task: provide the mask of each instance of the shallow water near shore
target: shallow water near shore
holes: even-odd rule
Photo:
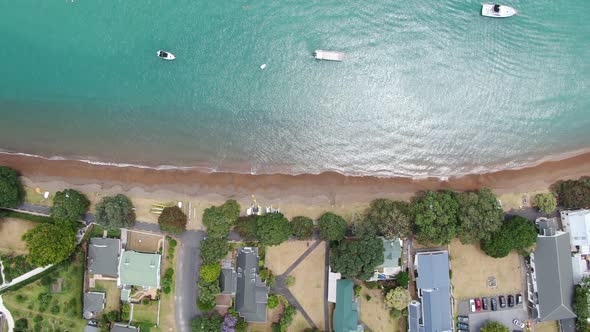
[[[262,173],[314,173],[331,170],[347,174],[390,176],[446,176],[522,166],[546,157],[590,147],[590,123],[590,2],[583,0],[560,2],[507,1],[519,11],[519,16],[501,20],[481,17],[478,1],[320,1],[111,1],[52,1],[24,0],[16,2],[0,1],[0,36],[5,46],[0,49],[2,79],[0,83],[0,149],[46,156],[143,165],[199,166],[204,169]],[[343,63],[315,61],[311,55],[314,49],[338,50],[347,53]],[[166,63],[154,55],[159,48],[173,52],[178,60]]]

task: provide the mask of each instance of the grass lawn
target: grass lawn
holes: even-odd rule
[[[176,331],[175,309],[174,305],[175,285],[175,275],[172,278],[172,291],[168,294],[161,293],[160,314],[160,331]],[[170,255],[166,254],[162,256],[163,261],[163,265],[161,271],[163,274],[169,268],[175,269],[176,265],[176,256],[175,254],[170,257]],[[166,253],[168,253],[168,241],[166,241],[166,248],[165,246]],[[178,246],[173,250],[177,251]]]
[[[143,304],[141,303],[133,305],[133,322],[138,324],[143,323],[147,324],[151,326],[155,326],[157,322],[158,308],[158,301],[151,301],[147,304]]]
[[[25,187],[25,200],[28,204],[29,203],[46,206],[52,206],[53,201],[55,194],[55,193],[50,192],[49,196],[46,200],[44,197],[44,192],[42,188],[40,188],[41,192],[42,193],[37,193],[35,189],[30,187]]]
[[[90,237],[102,237],[103,235],[103,227],[97,224],[94,224],[90,234]],[[107,230],[107,237],[110,238],[120,238],[121,234],[121,230],[119,229],[111,229]]]
[[[84,253],[79,252],[70,264],[61,267],[49,275],[50,278],[43,278],[17,290],[3,294],[4,304],[11,312],[15,320],[23,318],[28,320],[28,326],[33,330],[45,332],[57,331],[74,332],[82,331],[86,323],[81,314],[82,308],[83,264]],[[49,284],[43,285],[44,279],[51,282],[58,278],[63,278],[63,286],[60,293],[51,293]],[[40,326],[36,330],[34,326]]]
[[[2,218],[0,221],[0,252],[6,253],[13,252],[20,254],[28,254],[24,241],[22,241],[22,235],[37,225],[37,223],[25,220],[13,218]]]
[[[391,318],[389,309],[385,306],[383,293],[381,289],[368,289],[364,286],[361,291],[360,304],[360,319],[373,331],[387,331],[394,332],[398,331],[398,321]],[[366,295],[372,296],[370,300],[367,300]]]
[[[538,323],[534,325],[534,331],[537,332],[557,332],[558,330],[558,325],[556,321],[548,321],[546,322]]]
[[[114,310],[119,311],[120,309],[120,302],[121,290],[116,286],[116,281],[97,280],[95,283],[95,288],[90,289],[91,291],[106,292],[106,304],[104,312],[109,312]]]

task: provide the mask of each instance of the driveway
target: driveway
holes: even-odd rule
[[[200,313],[196,305],[197,299],[197,282],[201,263],[200,254],[200,244],[206,234],[202,231],[187,231],[180,236],[181,243],[177,249],[176,279],[175,294],[175,309],[177,328],[178,332],[190,332],[190,320]]]

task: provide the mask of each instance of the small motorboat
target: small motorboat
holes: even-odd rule
[[[157,56],[162,59],[167,60],[174,60],[175,58],[175,57],[172,53],[161,50],[158,50],[157,52]]]
[[[512,16],[517,14],[516,10],[514,8],[507,6],[496,4],[483,4],[482,7],[482,16],[499,18],[503,18]]]

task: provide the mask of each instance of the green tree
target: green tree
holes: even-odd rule
[[[191,332],[220,332],[223,320],[219,314],[215,312],[211,315],[201,316],[197,316],[192,319],[190,324],[191,328]]]
[[[203,216],[203,223],[207,228],[207,232],[208,236],[212,237],[216,237],[223,238],[227,237],[229,233],[232,226],[233,222],[226,218],[223,208],[214,206],[205,209]]]
[[[368,219],[361,219],[354,222],[352,226],[354,235],[358,238],[376,238],[379,231],[376,225]]]
[[[95,217],[97,223],[107,228],[128,228],[133,226],[136,220],[136,216],[132,202],[127,196],[120,194],[117,195],[104,197],[97,205]]]
[[[403,272],[398,273],[398,274],[396,277],[396,282],[398,286],[406,288],[409,285],[410,277],[408,272],[403,271]]]
[[[214,308],[216,304],[216,297],[220,292],[220,288],[218,282],[208,283],[203,280],[198,281],[198,306],[200,310],[204,311],[208,311]]]
[[[459,212],[459,221],[460,229],[459,238],[463,244],[468,244],[478,242],[485,239],[489,239],[491,234],[499,230],[503,223],[504,217],[503,212],[498,203],[496,195],[490,189],[483,189],[476,192],[465,192],[457,195],[460,207]]]
[[[348,224],[342,217],[331,212],[327,212],[320,217],[318,221],[321,239],[331,241],[338,241],[343,240],[348,226]]]
[[[456,198],[456,193],[445,190],[437,192],[431,191],[426,192],[423,196],[416,199],[414,203],[415,219],[415,223],[417,230],[417,237],[418,242],[423,244],[446,245],[456,236],[458,227],[458,220],[459,204]]]
[[[410,293],[406,288],[398,287],[389,291],[386,296],[385,302],[388,307],[396,309],[400,311],[404,309],[408,306],[412,299]]]
[[[302,216],[298,216],[293,218],[291,222],[293,231],[293,235],[300,240],[304,240],[312,238],[314,227],[313,222],[310,218]]]
[[[513,250],[525,250],[531,247],[536,242],[537,234],[536,228],[534,224],[525,218],[518,216],[514,216],[509,220],[504,222],[500,230],[492,234],[490,238],[481,242],[481,249],[489,256],[496,258],[501,258],[506,256]]]
[[[377,238],[371,239],[367,237],[362,239],[341,241],[335,244],[332,248],[332,252],[330,256],[330,264],[333,271],[341,273],[343,277],[350,278],[357,278],[362,280],[366,280],[372,276],[376,267],[384,262],[384,252],[383,241]]]
[[[257,218],[257,238],[262,246],[273,246],[278,245],[287,240],[292,232],[291,225],[287,219],[280,213],[269,213],[271,214],[266,214]]]
[[[509,328],[498,322],[492,321],[488,321],[481,327],[480,332],[509,332]]]
[[[236,200],[232,199],[228,200],[221,206],[222,212],[227,221],[233,224],[239,217],[241,208],[239,204]]]
[[[75,248],[75,231],[68,225],[64,225],[59,222],[55,224],[40,224],[25,233],[22,238],[25,243],[29,253],[26,260],[31,264],[37,266],[45,266],[51,264],[56,264],[68,258],[73,252]]]
[[[200,254],[204,264],[209,264],[218,262],[226,256],[229,250],[229,246],[226,240],[222,238],[207,237],[202,241],[201,246]]]
[[[267,305],[269,309],[273,309],[277,307],[279,303],[279,300],[277,295],[275,294],[270,294],[268,297]]]
[[[257,217],[253,215],[249,216],[239,217],[234,228],[234,229],[244,240],[249,241],[256,241],[257,225]]]
[[[65,189],[67,190],[57,192],[53,200],[53,205],[50,210],[52,218],[56,220],[70,221],[74,222],[79,221],[89,208],[90,202],[84,194],[72,189]]]
[[[380,233],[387,239],[406,238],[411,235],[414,221],[414,215],[410,204],[402,201],[395,201],[387,199],[377,199],[372,201],[366,215],[366,218],[377,227]]]
[[[200,275],[203,281],[207,282],[208,283],[212,283],[216,281],[218,279],[221,272],[221,267],[219,263],[214,263],[210,264],[202,265],[200,269]]]
[[[570,180],[558,182],[553,185],[552,188],[556,193],[560,205],[568,209],[577,209],[590,207],[590,178],[584,177],[577,180]]]
[[[535,196],[535,204],[539,209],[541,211],[547,214],[552,213],[557,207],[557,200],[555,196],[551,193],[540,193],[536,195]]]
[[[22,204],[25,196],[25,192],[23,187],[19,179],[18,175],[16,171],[8,167],[0,166],[0,207],[10,208],[14,208]]]
[[[15,321],[14,330],[14,332],[27,332],[28,330],[28,320],[25,318],[21,318]]]
[[[589,316],[588,295],[588,289],[582,285],[577,285],[575,288],[575,292],[573,304],[573,310],[576,315],[576,330],[579,332],[587,332],[587,320]]]
[[[158,222],[161,230],[172,233],[176,233],[176,234],[184,232],[186,229],[187,221],[187,217],[181,209],[177,206],[173,206],[164,208],[162,212],[158,218]]]

